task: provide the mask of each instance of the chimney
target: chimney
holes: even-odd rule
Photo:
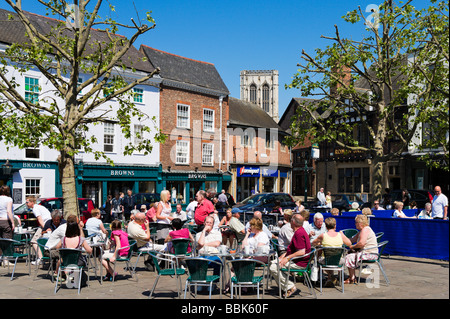
[[[351,81],[351,68],[346,66],[337,66],[332,68],[333,75],[334,74],[336,74],[341,76],[341,81],[343,85],[340,83],[336,83],[336,85],[335,86],[330,88],[330,94],[335,96],[339,95],[337,93],[339,88],[343,86],[347,86],[350,85]]]

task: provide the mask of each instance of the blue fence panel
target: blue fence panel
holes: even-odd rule
[[[394,255],[443,260],[449,260],[449,221],[443,220],[409,219],[380,217],[375,213],[375,217],[370,217],[370,225],[374,232],[384,232],[382,239],[383,241],[388,240],[389,242],[385,249],[384,253]],[[324,219],[328,217],[334,217],[337,223],[336,227],[338,231],[349,228],[356,228],[354,220],[357,213],[338,216],[331,216],[331,214],[323,213]],[[313,223],[313,214],[310,218],[310,223]]]

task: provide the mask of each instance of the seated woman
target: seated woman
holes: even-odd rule
[[[377,247],[378,245],[375,233],[373,231],[370,227],[368,223],[368,219],[366,215],[359,214],[355,218],[355,228],[360,231],[356,235],[351,238],[351,245],[349,245],[350,251],[346,256],[345,260],[345,264],[348,269],[349,273],[349,278],[343,282],[347,284],[355,283],[355,270],[360,260],[373,260],[377,259],[378,249]],[[363,253],[359,251],[363,249],[367,249]]]
[[[227,245],[228,240],[230,244],[229,247],[231,248],[233,245],[234,240],[236,236],[235,235],[233,231],[230,227],[222,227],[221,229],[221,226],[229,226],[232,216],[232,212],[231,208],[227,208],[226,214],[222,219],[219,224],[219,229],[221,230],[222,236],[222,243],[223,245]]]
[[[101,213],[99,209],[96,208],[91,211],[91,215],[92,217],[87,220],[85,226],[89,236],[94,235],[99,235],[103,238],[101,239],[106,239],[106,237],[108,233],[104,226],[102,221],[101,220]]]
[[[399,201],[395,202],[394,203],[396,209],[393,214],[393,217],[398,218],[417,218],[416,216],[410,217],[406,216],[403,212],[403,208],[404,206],[403,202]]]
[[[257,218],[253,218],[249,221],[250,226],[242,243],[242,248],[243,246],[244,250],[247,245],[249,248],[249,252],[252,254],[266,250],[268,251],[270,248],[270,240],[265,232],[263,232],[263,223],[261,219]],[[268,247],[265,250],[264,247]]]
[[[171,223],[172,227],[174,230],[170,232],[169,233],[167,237],[165,239],[165,243],[167,243],[167,251],[174,253],[174,248],[171,243],[172,239],[180,239],[178,238],[190,239],[192,243],[193,241],[194,243],[194,238],[190,232],[188,228],[182,228],[183,222],[180,218],[174,218]],[[191,244],[189,244],[187,252],[189,253],[192,251]]]
[[[421,219],[433,219],[431,215],[432,211],[432,204],[430,203],[426,203],[425,206],[425,208],[419,213],[418,218]]]
[[[349,246],[352,244],[349,238],[348,238],[341,232],[336,232],[336,219],[331,217],[326,218],[324,222],[327,229],[327,232],[319,235],[311,244],[314,246],[331,247],[342,247],[343,243],[344,245]],[[330,287],[334,285],[338,279],[334,277],[334,270],[326,270],[328,277],[324,287]],[[323,261],[323,257],[319,258],[319,263]]]
[[[80,249],[84,248],[87,254],[91,254],[93,250],[85,239],[86,238],[81,236],[81,230],[79,225],[77,221],[68,220],[65,235],[61,240],[56,246],[55,249],[65,248],[76,249]],[[81,267],[81,264],[86,264],[85,260],[80,259],[79,264]],[[57,273],[59,266],[59,259],[55,269]]]
[[[111,280],[117,276],[117,273],[114,273],[113,268],[110,264],[115,262],[117,255],[122,256],[127,256],[130,248],[120,249],[123,247],[129,246],[128,234],[122,230],[122,224],[120,220],[116,219],[110,225],[112,233],[111,234],[111,245],[110,250],[105,252],[102,256],[102,264],[105,268],[108,274],[102,279],[106,281]]]

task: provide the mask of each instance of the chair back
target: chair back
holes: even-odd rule
[[[318,252],[322,250],[324,258],[323,263],[324,266],[339,266],[340,264],[341,259],[344,254],[346,250],[344,247],[323,247],[319,249],[318,248]]]
[[[342,230],[342,231],[346,237],[351,238],[358,233],[358,230],[356,229],[346,229]]]
[[[382,255],[384,250],[386,246],[389,242],[390,241],[384,241],[378,244],[378,246],[379,251],[378,258],[379,260],[381,256]]]
[[[375,234],[376,236],[377,242],[379,243],[381,242],[381,238],[384,234],[384,232],[379,232]]]
[[[207,274],[208,270],[208,265],[210,261],[210,260],[203,258],[186,258],[185,261],[188,268],[189,273],[191,281],[206,281]]]
[[[129,260],[130,260],[132,256],[134,251],[134,247],[138,246],[136,244],[136,240],[132,239],[129,239],[129,245],[121,248],[118,251],[118,252],[123,249],[129,248],[126,256],[117,256],[118,259],[122,261]]]
[[[191,240],[183,238],[178,238],[176,239],[172,239],[172,245],[174,249],[174,254],[177,255],[186,255],[188,252],[188,248]]]
[[[74,267],[80,267],[82,266],[78,266],[78,264],[82,251],[79,249],[62,248],[58,249],[61,261],[61,267],[63,268],[76,266]]]
[[[45,246],[48,240],[48,238],[39,238],[38,240],[37,238],[37,243],[42,254],[42,256],[44,256],[45,248]]]
[[[9,257],[15,256],[14,255],[14,245],[16,244],[20,244],[20,242],[15,241],[15,240],[3,238],[0,238],[0,249],[2,252],[2,256]]]
[[[255,270],[256,262],[255,260],[247,259],[238,259],[236,260],[230,261],[231,264],[233,269],[234,269],[236,281],[239,283],[251,283],[253,279]]]

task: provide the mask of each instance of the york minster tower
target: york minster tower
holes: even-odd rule
[[[277,70],[244,70],[240,72],[240,100],[251,102],[258,105],[278,123],[279,119],[278,110],[278,89],[279,85],[278,82],[279,74]]]

